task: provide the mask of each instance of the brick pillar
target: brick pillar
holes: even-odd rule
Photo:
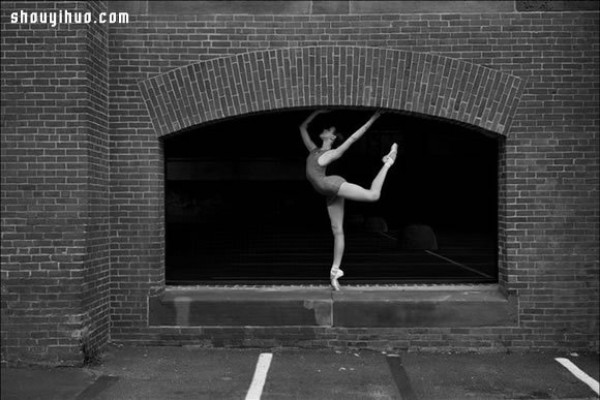
[[[77,364],[93,354],[108,338],[109,278],[108,227],[108,117],[107,26],[100,24],[68,24],[16,23],[11,22],[12,12],[90,12],[93,19],[107,7],[104,2],[2,2],[2,162],[2,221],[2,362],[39,362],[57,364]]]

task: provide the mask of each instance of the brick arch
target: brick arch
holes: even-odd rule
[[[419,113],[472,125],[506,136],[508,128],[524,86],[524,81],[516,76],[479,65],[438,55],[372,47],[324,47],[320,46],[263,50],[199,62],[165,72],[139,83],[140,89],[158,136],[163,136],[202,123],[232,116],[264,111],[297,107],[340,106],[375,107]]]

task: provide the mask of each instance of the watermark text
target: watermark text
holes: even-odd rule
[[[70,11],[66,10],[52,11],[28,11],[22,10],[20,11],[11,13],[10,18],[11,23],[18,24],[47,24],[54,28],[60,24],[125,24],[129,23],[129,14],[126,12],[100,12],[96,17],[90,12]]]

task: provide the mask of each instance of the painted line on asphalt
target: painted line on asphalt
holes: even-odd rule
[[[260,400],[265,382],[272,358],[272,353],[261,353],[258,359],[251,385],[245,398],[245,400]]]
[[[402,400],[416,400],[418,399],[413,389],[409,378],[403,365],[400,357],[396,355],[386,357],[391,373]]]
[[[555,358],[555,360],[561,364],[575,376],[580,380],[590,387],[598,396],[600,394],[599,382],[594,379],[588,375],[569,360],[565,358]]]
[[[451,259],[436,253],[429,250],[425,250],[425,252],[429,254],[444,260],[450,263],[478,274],[487,278],[494,278],[493,276],[486,274],[475,269],[469,267],[461,263],[455,261]]]

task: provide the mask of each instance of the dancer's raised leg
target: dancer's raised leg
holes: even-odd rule
[[[380,197],[382,188],[388,171],[394,162],[397,154],[397,144],[394,143],[389,154],[384,157],[383,160],[384,164],[372,182],[370,189],[366,189],[358,185],[347,182],[342,183],[338,192],[338,196],[351,200],[365,202],[371,202],[378,201]]]
[[[334,238],[334,251],[332,269],[331,267],[330,276],[331,284],[335,290],[340,290],[338,279],[343,276],[343,272],[340,268],[345,246],[345,240],[343,227],[344,215],[344,198],[337,196],[328,206],[328,211],[331,223],[331,227]]]

